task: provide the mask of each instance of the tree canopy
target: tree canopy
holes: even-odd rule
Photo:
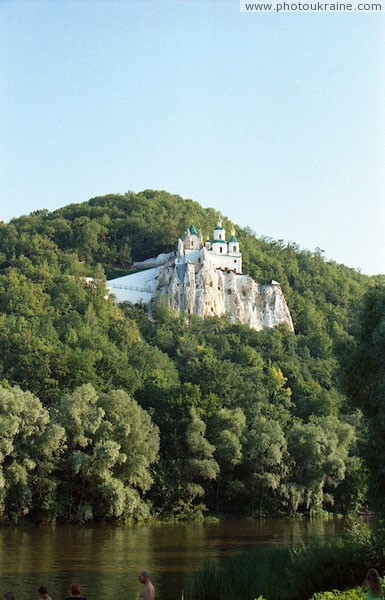
[[[181,234],[192,223],[205,234],[213,229],[219,213],[164,191],[147,191],[99,197],[53,211],[41,210],[0,225],[0,416],[2,435],[0,442],[0,508],[2,521],[38,520],[141,519],[151,515],[172,515],[176,518],[197,517],[204,510],[264,514],[352,510],[362,502],[382,457],[384,283],[325,259],[319,250],[311,251],[267,238],[257,238],[251,230],[234,226],[243,256],[244,271],[261,283],[279,280],[293,317],[295,334],[283,326],[258,332],[215,316],[205,320],[173,312],[163,301],[156,300],[150,317],[141,305],[118,305],[106,293],[106,279],[128,272],[132,262],[172,250]],[[230,231],[232,223],[223,216],[223,226]]]

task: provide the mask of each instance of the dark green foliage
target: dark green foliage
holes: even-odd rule
[[[373,282],[363,298],[356,324],[356,335],[345,350],[344,357],[344,367],[345,383],[351,402],[362,410],[367,422],[366,438],[362,441],[363,451],[370,473],[370,486],[371,496],[375,498],[379,509],[384,511],[385,477],[384,467],[385,453],[385,428],[384,424],[385,404],[385,283],[384,278],[377,277]]]
[[[184,519],[201,515],[203,510],[264,514],[355,510],[366,497],[368,469],[377,464],[374,452],[366,451],[367,464],[363,464],[363,441],[367,436],[367,423],[356,410],[352,416],[351,401],[345,394],[352,346],[355,352],[350,389],[355,404],[365,413],[370,406],[380,416],[383,387],[382,370],[383,295],[374,289],[359,320],[356,314],[369,279],[353,270],[324,260],[320,251],[303,251],[294,245],[267,239],[257,239],[251,230],[235,228],[244,259],[244,271],[262,283],[279,280],[294,319],[295,335],[284,326],[258,332],[216,317],[203,320],[173,312],[164,302],[156,301],[150,319],[143,306],[117,305],[106,295],[105,278],[128,272],[133,262],[172,250],[181,234],[192,223],[206,235],[214,228],[218,212],[166,192],[147,190],[137,194],[111,195],[64,207],[52,213],[42,210],[0,226],[0,382],[34,394],[52,422],[71,432],[68,408],[71,398],[89,406],[83,396],[94,398],[100,416],[107,398],[134,413],[139,405],[142,417],[160,430],[159,454],[148,456],[154,486],[135,483],[134,490],[119,467],[123,441],[110,432],[112,425],[96,417],[84,449],[67,446],[54,470],[46,472],[47,506],[26,492],[25,513],[36,519],[75,518],[118,518],[143,517],[151,504],[151,511]],[[21,510],[7,504],[2,520],[17,520]],[[381,457],[382,431],[379,425],[374,448]],[[110,464],[109,475],[103,478],[96,464]],[[232,224],[224,217],[223,226],[229,231]],[[56,503],[55,494],[58,488],[63,502]],[[0,454],[2,467],[10,459]],[[127,394],[127,402],[118,394]]]

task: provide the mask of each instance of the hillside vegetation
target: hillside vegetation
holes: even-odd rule
[[[0,420],[2,435],[0,442],[0,513],[2,522],[145,518],[151,515],[197,518],[206,510],[219,513],[264,514],[318,513],[325,510],[345,513],[361,505],[382,478],[372,445],[374,427],[381,446],[382,379],[383,361],[375,359],[384,342],[385,287],[382,278],[369,278],[345,266],[325,261],[320,250],[313,252],[266,238],[258,240],[251,230],[235,227],[243,256],[244,271],[261,283],[279,280],[294,320],[295,335],[284,327],[258,332],[217,317],[203,320],[178,314],[157,301],[150,319],[142,306],[116,305],[112,298],[106,298],[105,279],[127,272],[132,262],[172,250],[181,234],[192,223],[205,234],[213,229],[219,213],[166,192],[146,191],[137,194],[109,195],[50,212],[43,210],[0,224]],[[223,217],[224,227],[229,231],[232,224]],[[94,277],[93,284],[86,284],[85,277]]]

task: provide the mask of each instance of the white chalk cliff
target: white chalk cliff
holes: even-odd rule
[[[228,243],[225,239],[225,231],[219,221],[212,240],[207,239],[203,245],[201,233],[191,226],[179,243],[175,253],[162,256],[164,260],[151,259],[148,264],[157,266],[152,268],[107,282],[110,290],[121,301],[127,300],[133,302],[140,300],[148,304],[157,295],[164,296],[173,309],[202,317],[227,315],[231,322],[239,322],[257,330],[285,323],[293,331],[293,325],[290,313],[280,286],[276,281],[264,286],[256,282],[249,276],[242,273],[242,258],[234,230]]]

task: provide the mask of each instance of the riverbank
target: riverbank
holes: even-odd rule
[[[382,575],[385,571],[385,530],[381,527],[377,528],[374,535],[362,521],[352,524],[347,534],[330,540],[282,546],[259,547],[252,551],[228,558],[220,564],[211,563],[205,564],[201,570],[194,574],[191,592],[191,600],[232,600],[236,599],[252,600],[261,596],[269,600],[309,600],[313,595],[325,590],[344,590],[360,585],[370,567],[375,567]],[[323,599],[335,597],[326,594]],[[352,592],[354,598],[357,592]]]

